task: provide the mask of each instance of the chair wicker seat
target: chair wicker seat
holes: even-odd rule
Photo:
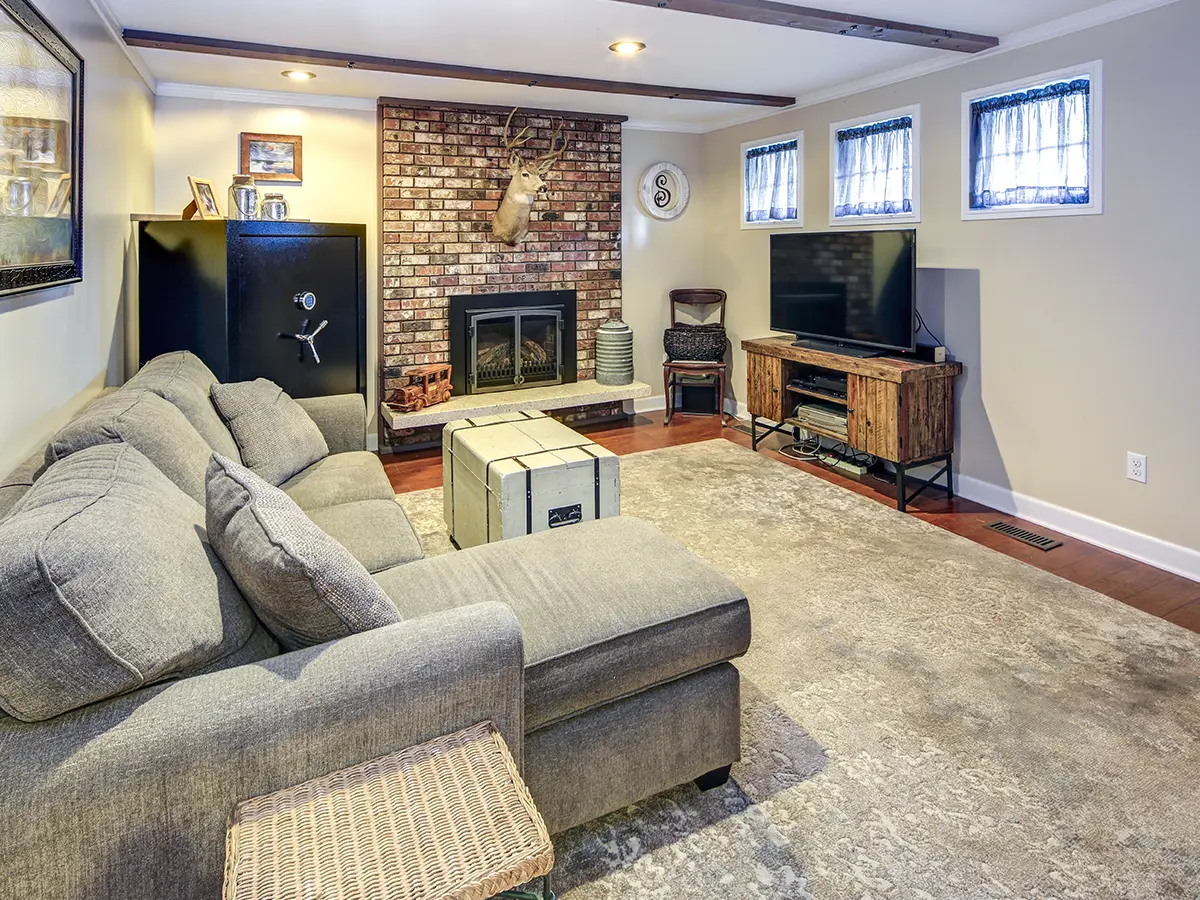
[[[228,831],[224,896],[226,900],[479,900],[496,896],[538,898],[534,893],[505,892],[536,879],[542,879],[542,898],[550,900],[549,874],[555,858],[547,830],[504,742],[492,723],[486,723],[271,794],[242,802],[233,810]]]

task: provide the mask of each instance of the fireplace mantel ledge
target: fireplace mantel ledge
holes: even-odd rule
[[[640,399],[652,396],[653,391],[649,384],[636,381],[620,386],[602,385],[593,380],[575,383],[454,397],[449,401],[415,412],[405,413],[393,411],[385,404],[381,404],[380,412],[384,422],[394,430],[428,427],[468,418],[523,411],[537,411],[548,412],[553,410]]]

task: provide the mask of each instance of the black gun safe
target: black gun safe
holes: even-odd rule
[[[211,220],[206,221],[144,221],[139,228],[139,366],[162,353],[188,349],[202,359],[223,383],[263,378],[273,380],[294,398],[367,392],[365,225]]]

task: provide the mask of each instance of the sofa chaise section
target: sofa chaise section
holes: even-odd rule
[[[515,612],[525,638],[526,777],[552,832],[557,832],[728,765],[739,757],[738,675],[728,661],[745,654],[750,642],[750,612],[743,592],[700,559],[641,520],[625,517],[600,520],[416,562],[375,576],[404,617],[428,615],[487,599],[501,601]]]

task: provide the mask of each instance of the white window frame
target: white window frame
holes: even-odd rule
[[[741,184],[739,216],[743,230],[775,230],[804,228],[804,220],[805,176],[804,131],[801,130],[743,143],[740,148],[739,157],[739,168]],[[773,144],[790,142],[796,140],[797,165],[796,202],[797,216],[796,220],[780,221],[752,222],[746,221],[747,204],[746,175],[746,155],[751,150]]]
[[[921,180],[920,103],[910,106],[833,123],[830,127],[830,195],[829,214],[831,227],[840,227],[866,225],[892,225],[904,227],[921,221]],[[912,158],[913,166],[912,183],[913,195],[912,200],[913,212],[883,215],[836,217],[837,137],[838,131],[891,120],[904,117],[912,117]]]
[[[967,92],[962,95],[962,221],[1065,216],[1096,215],[1103,213],[1103,121],[1102,60],[1095,60],[1084,64]],[[1049,204],[1033,206],[974,209],[970,206],[971,184],[971,104],[978,100],[1015,93],[1081,77],[1089,79],[1089,204]]]

